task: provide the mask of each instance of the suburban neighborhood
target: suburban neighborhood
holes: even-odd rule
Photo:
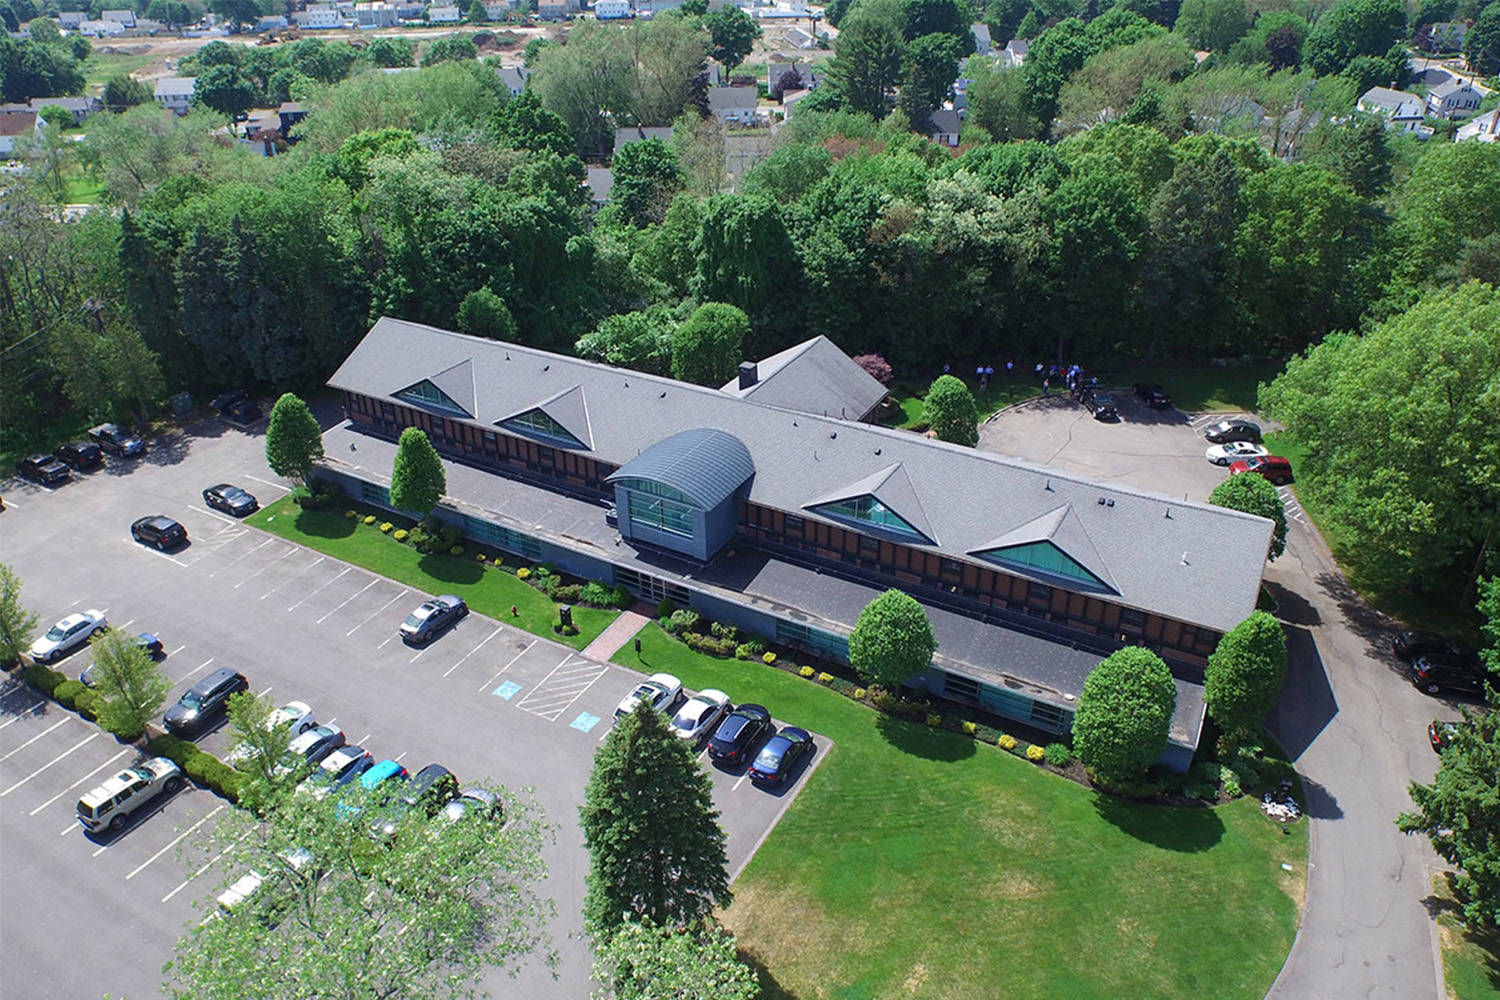
[[[1500,0],[478,0],[455,3],[155,0],[107,9],[79,0],[0,0],[0,801],[1,992],[18,996],[699,998],[964,997],[1481,998],[1499,996],[1500,431]]]

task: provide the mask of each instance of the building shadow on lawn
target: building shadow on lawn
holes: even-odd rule
[[[420,570],[435,579],[451,584],[471,585],[476,584],[482,579],[484,568],[476,560],[457,557],[443,553],[436,553],[423,556],[418,565]]]
[[[1300,626],[1284,623],[1287,639],[1288,661],[1282,688],[1277,702],[1267,722],[1267,726],[1285,751],[1288,759],[1294,762],[1302,755],[1338,712],[1339,707],[1331,688],[1321,656],[1309,630]]]
[[[358,520],[348,518],[342,510],[336,511],[331,508],[326,510],[310,509],[301,509],[296,516],[295,524],[298,531],[310,537],[329,539],[346,538],[353,535],[359,524]]]
[[[1162,849],[1184,853],[1198,853],[1215,847],[1223,837],[1225,829],[1216,809],[1195,807],[1166,807],[1136,803],[1097,792],[1094,799],[1095,811],[1104,820],[1135,839]]]
[[[976,741],[972,738],[880,713],[876,718],[876,728],[892,746],[908,754],[933,761],[957,761],[973,757],[976,752]]]

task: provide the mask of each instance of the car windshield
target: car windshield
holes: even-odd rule
[[[201,707],[202,699],[200,695],[193,691],[188,691],[182,695],[179,705],[191,709],[197,709]]]
[[[405,622],[406,626],[416,627],[422,625],[427,616],[421,608],[409,615]]]
[[[783,755],[783,748],[775,747],[767,745],[756,758],[755,767],[760,770],[773,769],[779,765]]]
[[[46,633],[45,638],[53,641],[61,639],[67,634],[67,630],[64,626],[64,623],[59,623],[55,625]]]
[[[691,703],[678,712],[673,721],[674,726],[690,728],[696,726],[708,707],[701,704]]]

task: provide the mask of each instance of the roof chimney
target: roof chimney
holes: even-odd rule
[[[739,388],[746,391],[758,382],[758,371],[756,362],[746,362],[739,363]]]

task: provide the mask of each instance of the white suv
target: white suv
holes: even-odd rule
[[[87,831],[96,832],[106,827],[113,832],[121,829],[132,814],[161,792],[174,793],[182,787],[184,780],[177,765],[165,757],[157,757],[120,772],[83,796],[77,804],[78,819]]]

